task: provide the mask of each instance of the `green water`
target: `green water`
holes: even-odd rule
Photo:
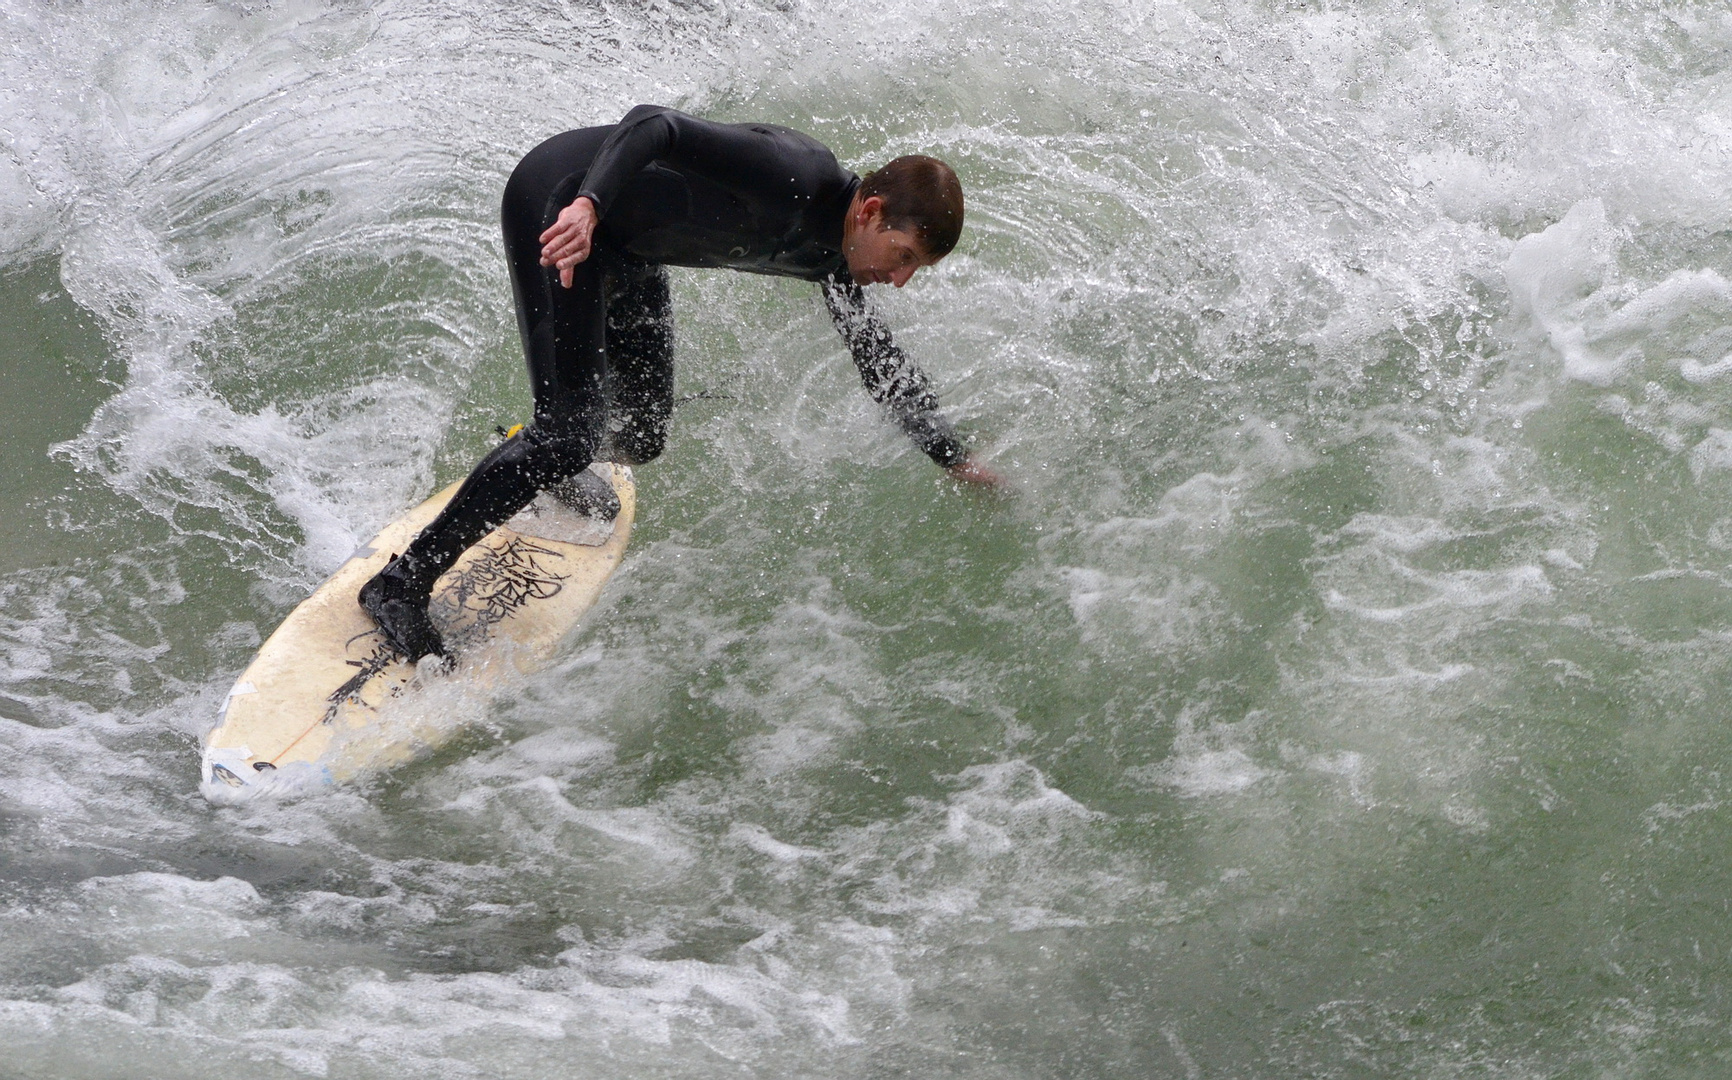
[[[8,8],[0,87],[0,857],[0,1076],[1276,1078],[1717,1078],[1732,1070],[1727,693],[1732,601],[1732,21],[1720,4],[1143,3],[1045,8],[950,0],[869,10],[764,4]],[[639,471],[640,518],[627,562],[554,667],[491,699],[454,682],[416,705],[465,724],[452,745],[402,770],[318,799],[217,810],[198,796],[198,742],[237,673],[284,614],[374,529],[467,468],[527,406],[495,219],[499,187],[520,153],[555,130],[614,119],[639,99],[810,130],[856,169],[914,150],[953,160],[969,192],[968,229],[956,254],[878,302],[977,449],[1015,484],[1007,499],[957,489],[876,414],[807,284],[676,272],[680,408],[665,457]]]

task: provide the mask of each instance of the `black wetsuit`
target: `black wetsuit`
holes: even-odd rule
[[[840,166],[828,148],[802,133],[773,125],[716,123],[646,104],[632,109],[618,125],[574,130],[548,139],[523,158],[506,184],[502,211],[505,244],[534,398],[533,422],[482,459],[443,512],[416,538],[395,570],[398,594],[424,597],[436,579],[464,551],[546,489],[601,458],[640,464],[660,454],[672,406],[672,325],[665,265],[726,268],[816,281],[868,389],[919,446],[941,466],[957,465],[967,454],[942,414],[926,377],[898,348],[848,272],[841,250],[845,214],[861,180]],[[579,194],[593,199],[599,218],[590,257],[575,267],[572,288],[561,287],[557,269],[540,266],[541,235]]]

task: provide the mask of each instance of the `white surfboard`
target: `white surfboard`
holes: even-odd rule
[[[387,648],[375,624],[356,600],[359,589],[437,515],[459,487],[455,483],[395,521],[357,552],[284,620],[237,680],[204,744],[200,790],[212,803],[233,804],[264,794],[299,794],[404,763],[455,733],[452,725],[392,721],[393,706],[423,688],[422,673]],[[596,599],[623,555],[635,513],[635,489],[628,467],[598,464],[590,468],[613,483],[622,505],[611,523],[582,515],[547,493],[471,549],[436,583],[429,611],[458,662],[448,677],[483,686],[542,667]]]

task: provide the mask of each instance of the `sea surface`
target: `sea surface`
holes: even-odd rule
[[[1724,1],[966,0],[513,0],[120,4],[0,0],[0,1077],[12,1078],[949,1078],[953,1080],[1721,1078],[1732,1074],[1732,16]],[[454,742],[409,767],[319,798],[217,809],[198,795],[199,743],[236,675],[286,612],[379,527],[469,467],[529,403],[496,220],[501,185],[519,156],[550,133],[614,120],[639,101],[810,131],[859,172],[907,151],[948,158],[966,183],[969,222],[955,254],[878,301],[970,440],[1016,489],[1003,499],[959,489],[910,446],[868,400],[811,285],[732,273],[674,271],[680,406],[664,458],[639,470],[640,518],[627,561],[553,667],[491,697],[443,684],[419,703],[453,725]]]

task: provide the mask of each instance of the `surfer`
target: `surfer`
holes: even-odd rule
[[[864,284],[905,285],[920,268],[934,265],[955,247],[963,221],[963,193],[954,172],[940,160],[918,155],[900,157],[862,179],[840,166],[830,150],[803,133],[768,124],[721,124],[658,106],[640,105],[614,125],[570,131],[546,140],[522,159],[506,184],[502,209],[505,246],[534,400],[532,420],[482,459],[436,519],[360,591],[359,599],[391,644],[410,660],[446,651],[427,610],[433,583],[468,549],[546,490],[562,484],[565,496],[607,514],[613,489],[585,468],[596,459],[639,465],[660,455],[673,405],[672,322],[666,265],[723,268],[815,281],[868,390],[925,453],[959,480],[993,487],[1003,481],[959,442],[922,371],[899,349],[863,294]]]

